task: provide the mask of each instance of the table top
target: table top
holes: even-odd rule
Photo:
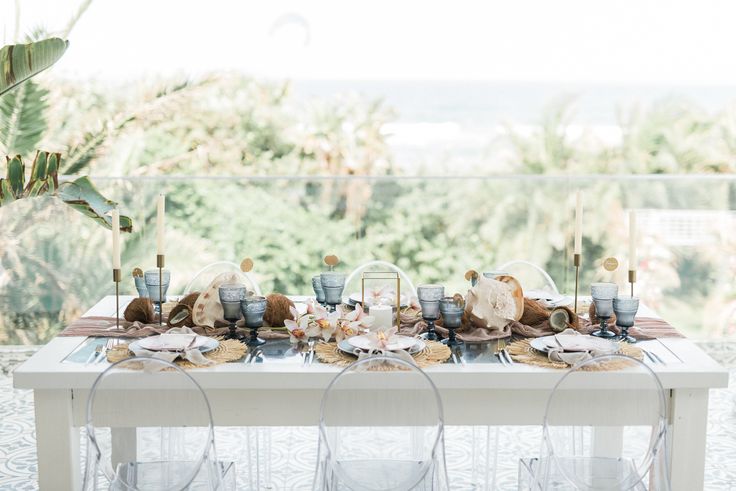
[[[210,367],[193,369],[188,371],[204,389],[277,389],[281,390],[324,389],[339,371],[339,367],[320,363],[316,357],[311,365],[304,366],[300,355],[287,340],[271,340],[261,347],[263,354],[255,363],[232,362]],[[551,389],[565,371],[538,367],[518,363],[502,365],[494,355],[495,343],[465,344],[461,351],[464,364],[454,363],[451,359],[446,363],[424,369],[439,389]],[[97,376],[110,365],[106,361],[90,364],[84,363],[97,344],[105,344],[105,338],[56,337],[14,371],[14,387],[26,389],[89,389]],[[649,365],[659,377],[665,389],[686,388],[711,388],[726,387],[728,383],[728,372],[692,342],[684,338],[662,338],[649,341],[641,341],[636,345],[658,355],[666,363]],[[90,309],[84,316],[115,317],[115,296],[107,296]],[[625,372],[591,372],[585,375],[599,377],[604,384],[625,385]],[[641,316],[656,317],[652,311],[643,306],[640,310]],[[133,297],[121,297],[121,314],[127,304]],[[308,297],[292,297],[299,301]]]

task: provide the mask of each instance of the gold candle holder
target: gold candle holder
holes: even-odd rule
[[[119,302],[119,286],[121,279],[121,270],[114,268],[113,271],[113,280],[115,284],[116,309],[116,330],[120,330]]]
[[[628,280],[630,284],[631,297],[633,298],[634,296],[634,283],[636,282],[637,276],[637,271],[635,270],[629,270],[628,273]]]
[[[164,305],[162,273],[165,263],[165,256],[162,254],[157,254],[157,267],[159,271],[159,299],[160,303],[159,322],[159,326],[162,327],[163,307]]]
[[[577,316],[578,302],[579,278],[579,274],[581,262],[581,254],[577,253],[573,257],[573,261],[575,268],[575,278],[574,301],[574,311]]]
[[[396,315],[394,319],[392,316],[392,326],[396,325],[397,330],[400,329],[401,302],[401,284],[400,275],[398,272],[390,271],[373,271],[369,272],[363,272],[361,275],[361,308],[365,310],[365,286],[366,280],[396,280]]]

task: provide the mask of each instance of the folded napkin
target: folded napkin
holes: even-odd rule
[[[553,362],[563,362],[571,366],[599,355],[607,354],[611,351],[601,350],[597,341],[572,329],[567,329],[562,332],[549,338],[548,341],[548,359]]]
[[[128,348],[138,357],[148,357],[165,360],[171,362],[180,357],[198,366],[208,366],[214,364],[214,362],[206,358],[198,348],[186,348],[182,351],[153,351],[138,347],[134,348]],[[182,345],[177,338],[178,344],[172,343],[167,340],[162,340],[161,347],[167,347],[176,345],[181,346],[190,346],[195,339],[197,335],[194,331],[187,327],[173,328],[161,337],[172,335],[189,335],[186,339],[191,338],[190,345]]]

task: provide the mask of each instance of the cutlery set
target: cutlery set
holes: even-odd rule
[[[93,364],[97,364],[101,362],[107,358],[107,352],[115,346],[120,343],[120,339],[116,338],[109,338],[106,342],[104,346],[100,345],[96,346],[94,351],[90,355],[86,361],[85,365]]]

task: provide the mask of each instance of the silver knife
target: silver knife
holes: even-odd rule
[[[314,340],[310,340],[309,345],[310,345],[309,358],[308,365],[311,365],[313,361],[315,352],[315,342]]]
[[[507,360],[509,365],[513,365],[515,363],[506,349],[505,348],[502,352],[505,356]]]

